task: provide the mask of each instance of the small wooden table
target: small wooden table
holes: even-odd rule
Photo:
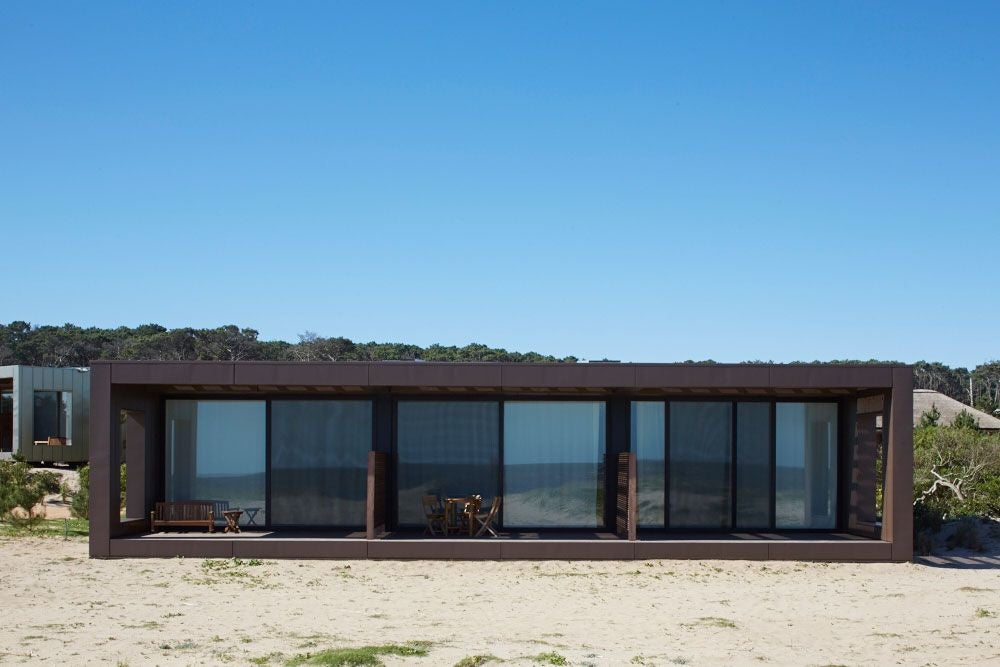
[[[227,524],[224,531],[226,533],[240,533],[240,528],[238,523],[243,511],[239,509],[230,509],[222,512]]]
[[[468,521],[469,537],[474,536],[475,526],[474,516],[475,510],[469,511],[465,511],[465,506],[475,502],[476,498],[472,496],[466,496],[464,497],[448,497],[444,499],[445,515],[445,533],[447,536],[449,529],[453,528],[457,531],[460,527],[457,523],[457,518],[458,514],[463,513],[467,515]]]

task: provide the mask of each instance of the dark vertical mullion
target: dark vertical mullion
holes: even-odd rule
[[[271,510],[272,500],[272,473],[271,469],[272,451],[271,415],[272,403],[271,399],[266,399],[265,402],[265,528],[270,529],[272,522]]]
[[[670,409],[671,405],[670,401],[664,401],[664,505],[664,520],[663,525],[665,529],[670,528]]]
[[[769,526],[772,530],[776,528],[776,401],[771,400],[769,414],[770,430],[770,481],[769,504]]]
[[[399,494],[399,467],[398,444],[398,406],[399,400],[395,397],[389,396],[390,412],[390,447],[388,471],[387,476],[391,482],[391,488],[389,493],[387,513],[393,527],[398,528],[399,520],[398,516]]]
[[[731,472],[730,478],[731,490],[731,521],[730,528],[734,530],[737,526],[737,441],[738,430],[737,402],[733,401],[731,404]]]

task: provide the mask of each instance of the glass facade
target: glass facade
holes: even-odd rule
[[[33,403],[33,440],[38,441],[46,440],[51,437],[70,438],[72,427],[72,396],[71,392],[53,391],[35,391]]]
[[[669,525],[673,528],[729,528],[732,524],[731,495],[732,435],[732,405],[727,402],[670,402]]]
[[[602,402],[574,401],[509,401],[504,403],[504,491],[503,524],[508,527],[563,527],[596,528],[604,525],[604,468],[606,445],[606,404]]]
[[[488,507],[500,486],[500,404],[496,401],[400,401],[397,406],[397,523],[402,526],[424,526],[425,520],[421,500],[422,495],[450,496],[483,495],[484,506]]]
[[[644,527],[663,527],[665,523],[665,403],[661,401],[637,401],[631,403],[631,444],[636,454],[638,525]]]
[[[830,529],[836,527],[837,445],[837,405],[833,403],[778,403],[776,407],[776,431],[775,508],[777,528],[799,528]]]
[[[9,391],[0,392],[0,452],[13,452],[13,393]]]
[[[739,402],[736,407],[737,418],[736,433],[736,526],[743,529],[768,528],[770,524],[771,452],[771,404],[767,402]]]
[[[166,405],[166,501],[195,500],[212,501],[245,510],[240,522],[246,525],[250,513],[256,512],[255,523],[262,526],[265,522],[266,403],[261,401],[216,400],[167,400]]]
[[[838,403],[828,402],[792,402],[768,400],[644,400],[631,402],[629,442],[621,444],[637,454],[638,523],[643,528],[689,530],[835,529],[838,522]],[[606,494],[616,481],[606,477],[608,403],[602,400],[402,400],[395,401],[392,427],[394,463],[390,472],[389,502],[395,502],[395,525],[421,528],[426,524],[420,497],[482,495],[486,506],[502,492],[501,524],[508,528],[605,528]],[[370,400],[166,400],[165,500],[206,500],[245,510],[242,524],[357,528],[365,524],[368,455],[374,446],[374,403]],[[34,415],[36,430],[69,429],[71,405],[68,392],[35,392]]]
[[[275,400],[271,404],[271,525],[340,526],[363,526],[365,522],[365,505],[368,454],[372,446],[372,402],[365,400]]]
[[[837,431],[838,405],[834,403],[766,401],[632,401],[630,446],[637,456],[638,523],[640,527],[701,530],[832,529],[837,527],[838,436]]]

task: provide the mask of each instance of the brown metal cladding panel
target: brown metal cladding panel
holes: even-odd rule
[[[499,560],[501,556],[501,546],[499,541],[488,540],[476,541],[454,541],[443,539],[439,540],[374,540],[368,542],[368,558],[379,559],[456,559],[479,560]]]
[[[234,371],[235,385],[348,386],[369,386],[369,364],[365,363],[236,363]]]
[[[233,539],[233,556],[241,558],[300,558],[365,559],[367,555],[367,543],[363,540],[321,540],[268,538],[264,539],[244,539]]]
[[[234,364],[230,362],[144,363],[111,363],[112,382],[116,384],[168,384],[191,385],[227,385],[234,384]]]
[[[768,544],[762,541],[640,541],[635,543],[635,559],[724,559],[747,560],[763,560],[768,558]]]
[[[633,542],[622,540],[567,540],[559,541],[537,540],[512,540],[501,542],[501,558],[505,560],[556,559],[615,560],[630,560],[634,558]]]
[[[788,541],[770,541],[766,543],[769,551],[769,558],[775,560],[808,560],[831,561],[889,561],[891,557],[891,545],[887,542],[872,540],[843,540],[819,542],[790,540]]]
[[[911,368],[895,369],[887,422],[887,455],[884,497],[883,537],[892,543],[892,560],[901,562],[911,560],[913,556],[913,429],[912,425],[913,375]]]
[[[424,362],[416,363],[373,363],[370,367],[369,383],[373,386],[428,387],[466,386],[483,387],[501,387],[501,364],[443,364]]]
[[[862,387],[871,388],[891,386],[893,367],[867,366],[832,366],[772,366],[770,370],[770,386],[777,388],[853,388]]]
[[[635,386],[635,367],[631,365],[591,364],[509,364],[502,368],[502,383],[504,387],[573,388],[631,388]]]
[[[705,366],[691,365],[637,365],[636,370],[636,386],[640,388],[676,387],[681,388],[759,388],[769,386],[769,367],[743,365],[737,366],[709,365]]]
[[[90,372],[91,389],[90,396],[91,403],[90,434],[90,484],[89,515],[91,519],[89,533],[89,551],[91,557],[102,558],[110,556],[109,546],[112,518],[117,512],[117,502],[112,510],[111,461],[112,426],[111,413],[111,368],[106,365],[95,365]]]
[[[233,556],[233,539],[209,538],[205,539],[161,538],[149,537],[145,538],[117,539],[111,541],[111,557],[154,557],[165,558],[178,557],[205,558],[229,558]]]

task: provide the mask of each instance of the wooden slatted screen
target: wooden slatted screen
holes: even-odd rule
[[[858,414],[851,451],[850,488],[850,502],[848,516],[848,532],[859,535],[876,538],[880,537],[880,526],[877,515],[878,509],[876,505],[877,488],[881,482],[877,475],[876,461],[878,457],[878,437],[875,414]]]
[[[386,518],[386,508],[388,456],[385,452],[369,452],[366,501],[366,527],[367,539],[377,539],[385,532]]]
[[[619,537],[631,541],[636,541],[637,512],[636,493],[636,457],[634,453],[622,453],[618,455],[617,464],[616,520],[616,531]]]

